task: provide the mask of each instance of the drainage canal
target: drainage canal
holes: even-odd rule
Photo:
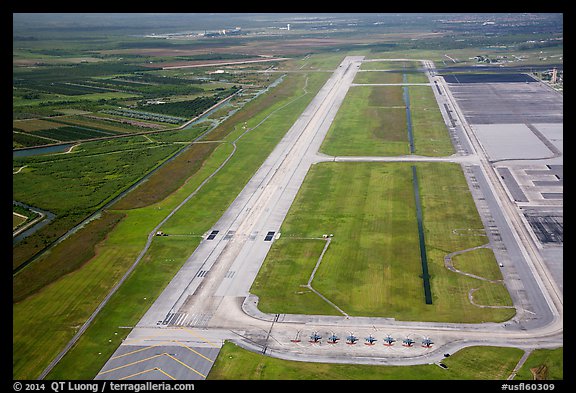
[[[424,235],[421,204],[420,201],[418,181],[416,168],[413,164],[412,169],[413,184],[415,201],[417,213],[417,218],[419,237],[419,243],[421,260],[422,268],[422,275],[424,290],[425,300],[426,304],[432,304],[432,297],[431,293],[428,269]]]
[[[409,93],[407,84],[403,88],[403,97],[406,107],[406,114],[408,134],[410,150],[410,153],[413,154],[415,153],[414,142],[412,128]],[[406,84],[407,82],[407,75],[405,72],[403,75],[403,83]]]

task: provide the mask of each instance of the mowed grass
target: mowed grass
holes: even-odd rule
[[[498,347],[471,347],[460,350],[442,361],[447,366],[446,370],[435,364],[431,364],[411,366],[377,366],[346,364],[310,363],[277,359],[243,349],[232,343],[226,342],[221,349],[217,358],[207,378],[209,380],[505,380],[512,372],[523,353],[521,349]]]
[[[445,156],[453,154],[455,151],[432,89],[430,86],[408,86],[410,101],[412,126],[415,144],[415,154],[419,155],[434,156]]]
[[[405,106],[402,96],[402,86],[355,86],[350,88],[332,124],[320,149],[323,153],[335,156],[384,156],[409,154],[409,148]]]
[[[399,83],[403,83],[403,76],[402,72],[395,71],[389,72],[385,72],[372,71],[368,72],[358,72],[353,82],[359,84],[384,84],[393,83],[397,84]]]
[[[90,327],[90,332],[83,335],[72,351],[48,374],[47,379],[53,380],[78,379],[90,379],[94,377],[94,370],[101,369],[103,362],[107,360],[131,331],[130,327],[135,326],[148,308],[160,294],[173,277],[175,272],[181,267],[189,256],[191,251],[202,239],[198,237],[159,237],[155,238],[149,251],[138,267],[138,274],[131,275],[125,283],[111,299],[109,303],[96,318]]]
[[[563,351],[563,347],[555,349],[537,349],[532,352],[522,367],[516,375],[515,380],[533,380],[533,375],[531,370],[538,371],[547,380],[563,380],[563,362],[564,358]]]
[[[492,306],[495,305],[512,307],[512,301],[502,280],[503,278],[492,250],[488,248],[479,248],[456,256],[452,258],[453,265],[461,272],[477,275],[491,281],[476,280],[476,285],[471,293],[475,304]]]
[[[421,66],[419,61],[385,61],[367,61],[363,62],[360,69],[363,70],[383,70],[406,71],[412,71]]]
[[[403,94],[405,86],[352,86],[349,91],[321,147],[321,152],[335,156],[385,156],[410,154],[406,108]],[[415,149],[414,154],[429,156],[443,156],[453,154],[454,150],[446,127],[431,87],[427,86],[407,86],[410,106],[410,112]],[[418,72],[414,66],[403,69],[401,61],[388,66],[395,71],[375,71],[359,72],[353,83],[365,84],[372,83],[404,83],[403,74],[406,70],[407,83],[429,83],[423,72]],[[376,63],[363,63],[362,68],[367,64],[378,64]]]
[[[259,308],[265,312],[339,315],[338,311],[327,304],[311,301],[314,296],[301,286],[306,284],[325,244],[323,240],[304,240],[308,238],[320,238],[324,234],[334,234],[332,241],[312,282],[312,286],[349,315],[391,317],[401,320],[415,320],[474,323],[506,320],[514,315],[514,310],[507,308],[481,308],[468,302],[468,291],[482,287],[477,293],[482,305],[510,305],[510,299],[502,284],[488,282],[449,271],[444,266],[444,255],[486,243],[487,237],[461,235],[455,228],[483,229],[459,165],[453,164],[417,163],[433,304],[425,305],[414,196],[410,163],[322,163],[312,167],[281,228],[282,237],[274,243],[250,291],[260,297]],[[493,280],[497,266],[491,249],[475,254],[475,274]],[[458,258],[470,258],[464,254]]]

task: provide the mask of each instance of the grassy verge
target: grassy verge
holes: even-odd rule
[[[419,155],[436,156],[445,156],[453,154],[455,152],[446,127],[431,87],[427,86],[408,86],[410,99],[412,125],[415,144],[415,154]]]
[[[160,294],[189,256],[190,250],[200,242],[201,238],[179,237],[156,237],[149,251],[138,267],[138,271],[132,274],[93,322],[89,329],[80,339],[73,350],[46,376],[48,380],[92,379],[111,355],[131,331],[130,327],[135,326],[148,308]]]
[[[18,302],[52,282],[58,278],[79,268],[85,263],[95,256],[95,245],[101,242],[105,237],[118,223],[124,216],[123,214],[108,212],[104,212],[101,217],[87,224],[83,230],[78,231],[71,235],[68,242],[63,242],[58,244],[52,249],[46,253],[42,259],[41,263],[35,264],[33,268],[28,268],[24,269],[17,275],[13,277],[13,302]]]
[[[447,368],[442,368],[434,364],[411,366],[376,366],[347,364],[311,363],[283,360],[273,358],[245,350],[232,343],[226,342],[223,346],[208,376],[207,380],[505,380],[511,373],[514,367],[522,355],[522,350],[514,348],[488,347],[470,347],[459,351],[443,361]]]
[[[547,349],[538,349],[533,351],[515,377],[516,380],[533,380],[535,375],[540,379],[553,380],[563,380],[563,347],[551,350]]]
[[[180,144],[170,143],[163,144],[151,142],[140,135],[114,141],[102,141],[83,143],[67,154],[56,154],[13,159],[13,167],[28,166],[13,177],[13,199],[53,212],[57,216],[51,223],[28,237],[13,247],[13,268],[20,266],[55,241],[73,227],[127,189],[150,171],[160,165],[184,146]]]

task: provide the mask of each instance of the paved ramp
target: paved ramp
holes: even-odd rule
[[[120,380],[202,380],[206,378],[219,352],[219,348],[189,346],[183,343],[176,343],[179,345],[166,345],[134,346],[130,345],[122,346],[106,364],[95,379]]]

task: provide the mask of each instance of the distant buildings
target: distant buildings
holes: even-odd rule
[[[244,34],[242,31],[241,27],[235,27],[234,29],[230,30],[225,29],[219,30],[215,32],[211,32],[205,31],[203,35],[205,37],[216,37],[226,35],[231,36],[235,36]]]

